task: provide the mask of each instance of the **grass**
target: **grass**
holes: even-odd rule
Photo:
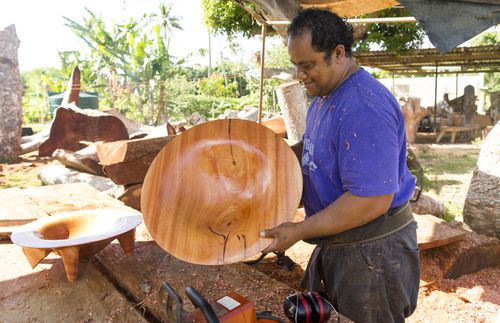
[[[43,185],[41,181],[38,177],[38,170],[33,161],[37,158],[37,152],[30,153],[22,158],[6,158],[4,157],[0,158],[0,189],[15,187],[24,188]]]
[[[452,147],[434,147],[423,145],[418,148],[417,158],[424,169],[423,192],[427,193],[440,201],[444,204],[445,211],[444,220],[449,221],[462,218],[465,199],[471,176],[476,167],[481,142],[473,142],[470,148],[463,149]]]

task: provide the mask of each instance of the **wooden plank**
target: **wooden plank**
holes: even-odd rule
[[[16,228],[37,219],[48,215],[44,210],[40,209],[36,203],[19,188],[10,188],[6,189],[0,190],[0,240],[9,238],[12,231]]]
[[[49,215],[65,212],[88,209],[111,208],[122,208],[126,207],[119,201],[105,194],[100,192],[91,186],[85,183],[72,183],[68,184],[59,184],[25,189],[24,192],[31,200]]]
[[[2,265],[0,272],[0,322],[127,322],[147,322],[131,302],[127,301],[100,271],[90,261],[83,261],[80,265],[80,278],[69,284],[60,257],[54,254],[50,255],[33,270],[30,266],[19,246],[6,243],[0,243],[0,257]]]
[[[178,260],[164,251],[150,238],[143,223],[137,229],[136,246],[134,256],[124,257],[118,244],[112,244],[98,254],[95,258],[103,267],[117,284],[129,292],[145,308],[157,319],[161,321],[170,322],[166,316],[164,302],[159,302],[157,297],[160,290],[161,283],[165,281],[172,285],[172,286],[184,300],[185,308],[189,311],[194,309],[184,293],[186,286],[192,286],[210,302],[231,292],[235,292],[247,298],[254,303],[257,311],[269,310],[276,316],[285,318],[282,307],[285,297],[297,291],[290,287],[274,280],[250,266],[240,263],[216,266],[195,265]]]
[[[452,227],[445,221],[434,216],[426,214],[422,215],[414,214],[415,219],[418,223],[417,234],[417,239],[420,250],[430,249],[446,245],[464,239],[466,231]]]

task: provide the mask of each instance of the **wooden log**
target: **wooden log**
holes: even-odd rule
[[[444,217],[445,211],[444,205],[442,202],[438,201],[427,195],[421,194],[419,198],[416,202],[411,202],[411,207],[413,212],[417,214],[430,214],[442,218]]]
[[[465,235],[462,240],[439,248],[428,249],[421,252],[421,260],[424,264],[427,260],[424,258],[430,258],[432,262],[436,262],[439,266],[443,273],[443,277],[447,279],[455,279],[465,274],[472,273],[487,267],[500,264],[500,243],[499,239],[469,231],[465,231]]]
[[[103,169],[98,160],[95,148],[95,144],[90,146],[76,152],[72,152],[64,149],[56,149],[52,155],[55,158],[64,165],[71,168],[91,174],[99,176],[105,176]]]
[[[124,203],[125,205],[130,207],[139,211],[141,211],[141,198],[142,184],[135,184],[125,188],[124,192],[117,196],[117,199]]]
[[[430,113],[429,111],[421,108],[420,103],[421,98],[409,97],[402,109],[405,121],[405,126],[407,141],[410,144],[415,143],[418,125],[422,118]]]
[[[474,231],[492,236],[500,237],[500,120],[494,127],[484,141],[481,149],[477,164],[477,168],[474,172],[465,201],[464,208],[464,222],[468,224]]]
[[[281,84],[276,90],[279,105],[285,121],[286,131],[287,129],[288,138],[294,141],[300,141],[305,130],[307,107],[307,100],[304,91],[298,81]]]
[[[96,143],[96,152],[101,164],[105,166],[135,160],[152,153],[157,153],[170,141],[176,137],[174,136],[165,136],[167,137],[144,138],[129,140],[123,140],[106,143]]]
[[[144,138],[131,140],[127,140],[108,143],[99,143],[96,145],[97,155],[102,165],[104,165],[104,172],[112,181],[119,185],[126,185],[142,183],[151,163],[162,148],[176,136],[166,136],[168,137]]]
[[[79,141],[89,141],[93,142],[100,141],[112,141],[128,139],[128,134],[126,129],[122,122],[117,118],[99,111],[87,109],[84,110],[72,105],[71,108],[60,107],[56,110],[56,114],[51,127],[49,139],[39,146],[39,156],[49,157],[56,149],[60,148],[72,151],[77,151],[85,147]]]

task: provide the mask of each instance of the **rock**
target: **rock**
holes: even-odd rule
[[[82,182],[86,183],[100,191],[104,191],[112,189],[116,186],[111,179],[105,177],[92,175],[87,173],[78,172],[78,171],[67,168],[63,165],[58,162],[54,162],[46,166],[41,169],[38,175],[40,179],[44,185],[62,184]]]

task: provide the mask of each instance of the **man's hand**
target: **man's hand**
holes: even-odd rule
[[[274,238],[273,243],[268,247],[262,251],[262,253],[277,252],[283,252],[293,245],[298,241],[301,240],[299,228],[299,223],[286,222],[279,225],[279,226],[269,229],[261,231],[261,237],[268,238]]]

